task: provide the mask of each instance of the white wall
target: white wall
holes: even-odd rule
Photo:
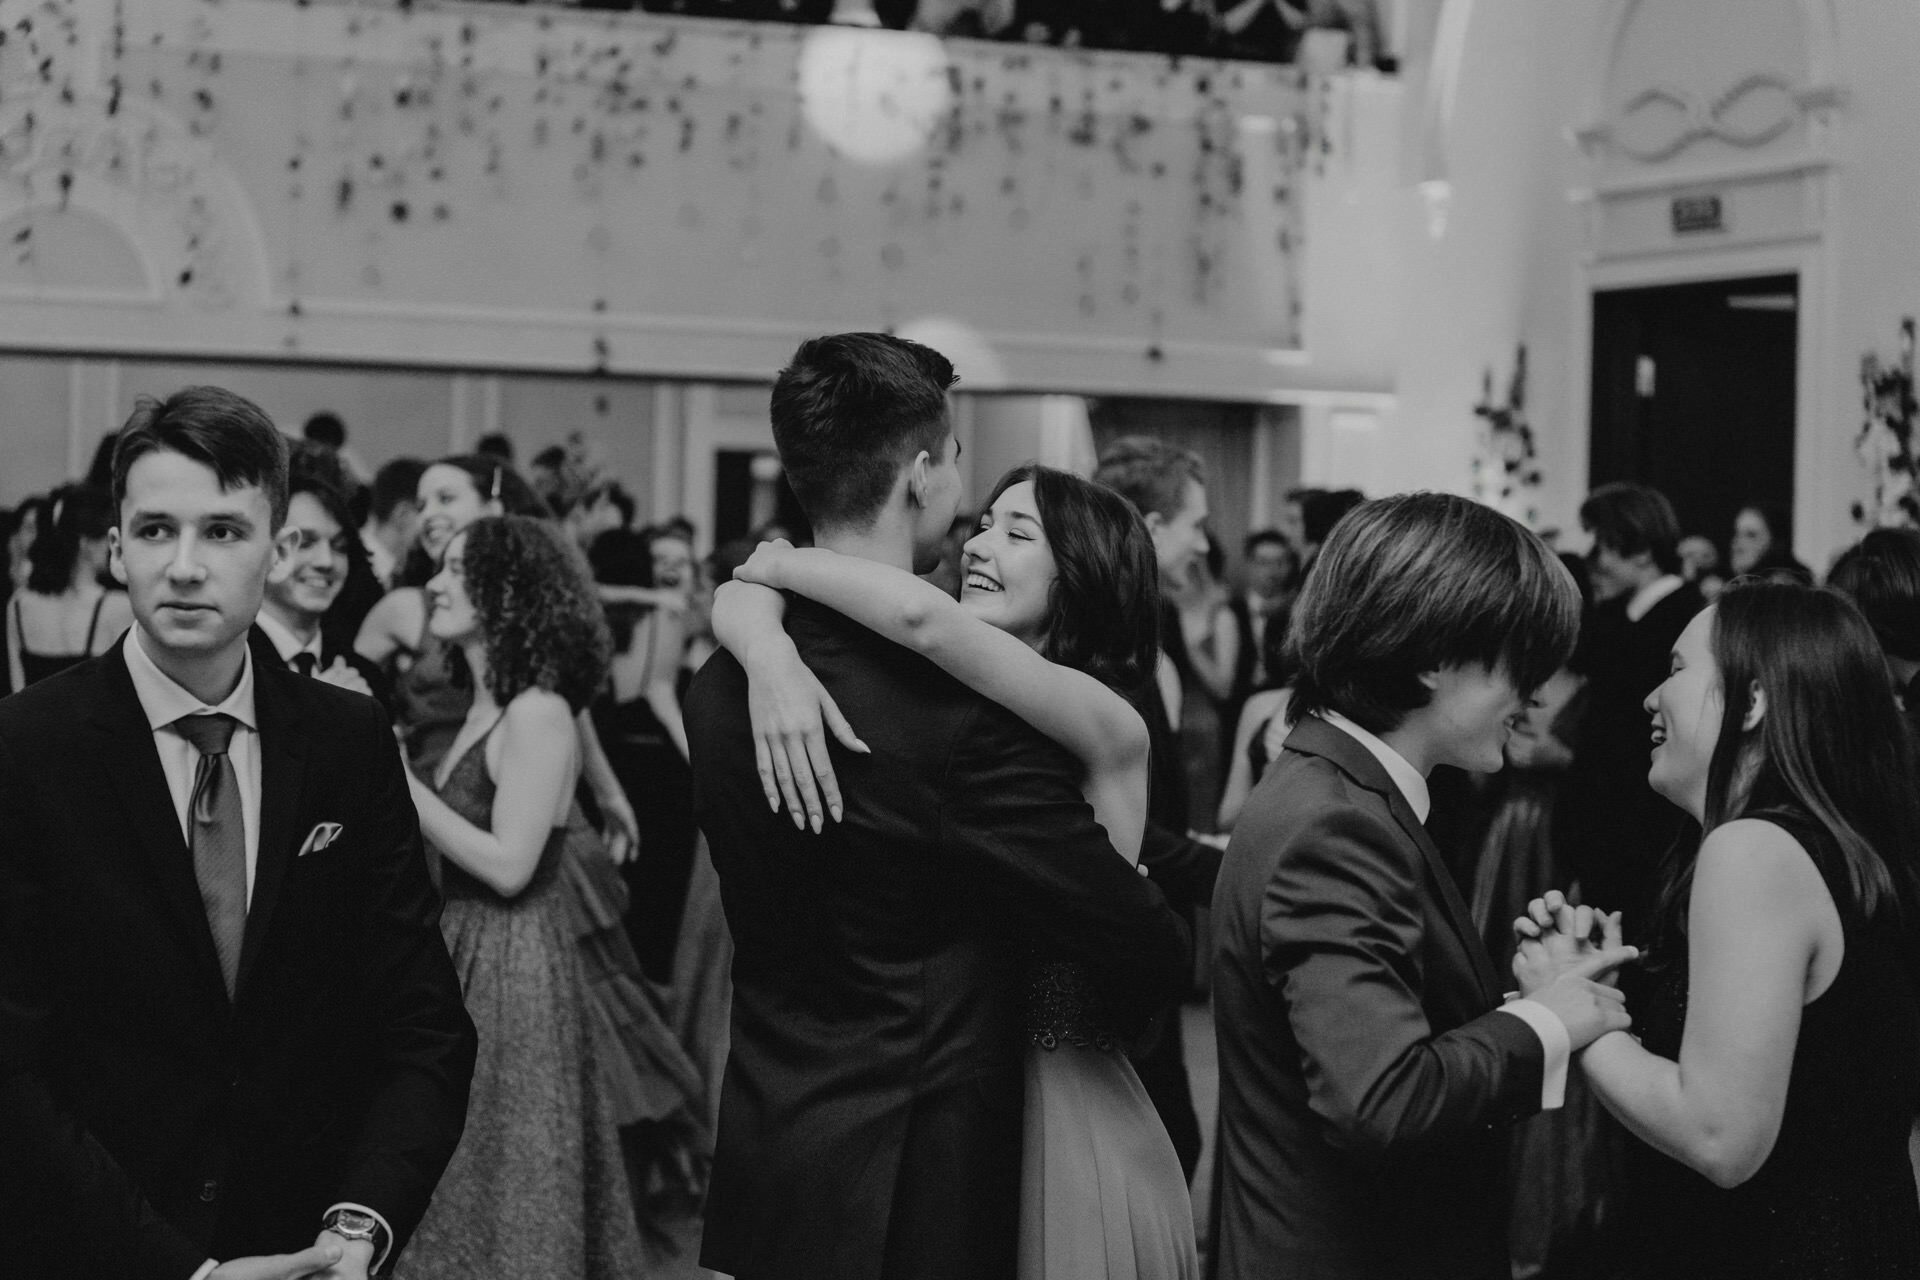
[[[728,23],[490,4],[295,5],[284,0],[37,0],[38,26],[0,54],[0,245],[0,346],[624,372],[697,378],[768,377],[801,337],[832,328],[883,327],[935,335],[955,349],[971,388],[1140,392],[1251,399],[1386,386],[1371,192],[1329,206],[1325,191],[1362,186],[1394,168],[1397,91],[1387,82],[1323,93],[1290,69],[936,40],[900,33]],[[1357,289],[1303,306],[1300,246],[1314,240]],[[1315,167],[1324,131],[1337,159]]]

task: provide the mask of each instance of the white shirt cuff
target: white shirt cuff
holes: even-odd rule
[[[322,1219],[339,1209],[345,1209],[370,1215],[378,1222],[383,1234],[383,1242],[376,1252],[369,1267],[369,1275],[376,1275],[380,1272],[392,1248],[393,1242],[393,1233],[387,1220],[375,1210],[366,1206],[349,1202],[342,1202],[330,1206],[323,1212]]]
[[[1544,1055],[1541,1095],[1541,1111],[1556,1110],[1563,1106],[1571,1051],[1570,1037],[1560,1018],[1543,1004],[1528,999],[1517,999],[1501,1005],[1499,1011],[1518,1017],[1532,1029],[1542,1044]]]
[[[190,1280],[205,1280],[219,1265],[215,1260],[209,1259],[194,1273]]]

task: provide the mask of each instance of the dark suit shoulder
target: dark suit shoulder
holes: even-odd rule
[[[379,703],[371,697],[321,680],[304,677],[282,665],[256,662],[254,670],[257,702],[262,686],[271,686],[273,695],[285,699],[311,720],[310,732],[324,732],[330,725],[359,726],[385,724],[386,716]]]
[[[1691,583],[1684,584],[1654,604],[1635,626],[1649,635],[1663,637],[1668,648],[1685,628],[1688,622],[1705,607],[1705,602],[1697,587]]]
[[[0,700],[0,732],[11,736],[45,733],[76,723],[110,695],[108,663],[122,663],[117,646],[106,653],[71,666]]]
[[[1331,814],[1339,813],[1352,822],[1378,826],[1401,843],[1405,838],[1393,816],[1389,798],[1358,778],[1338,762],[1323,755],[1287,749],[1273,767],[1273,786],[1260,786],[1247,806],[1247,816],[1279,821],[1289,829],[1308,829]]]

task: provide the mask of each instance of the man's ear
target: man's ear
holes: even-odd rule
[[[116,524],[108,529],[109,555],[109,569],[114,579],[123,586],[128,585],[128,577],[122,554],[121,530]]]
[[[1764,719],[1767,708],[1766,694],[1758,682],[1754,681],[1750,688],[1747,708],[1742,720],[1742,732],[1749,732],[1758,727]]]
[[[920,507],[926,506],[926,496],[930,480],[931,457],[927,450],[922,450],[915,456],[908,469],[907,495],[911,504]]]
[[[292,573],[294,566],[294,554],[300,535],[299,530],[290,526],[283,526],[273,539],[273,557],[268,576],[269,583],[283,583]]]
[[[1438,686],[1440,671],[1439,667],[1417,673],[1417,679],[1429,693],[1435,692]]]

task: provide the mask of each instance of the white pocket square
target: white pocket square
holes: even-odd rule
[[[342,824],[330,822],[323,822],[315,825],[305,839],[297,855],[304,856],[310,853],[321,851],[333,844],[343,830]]]

